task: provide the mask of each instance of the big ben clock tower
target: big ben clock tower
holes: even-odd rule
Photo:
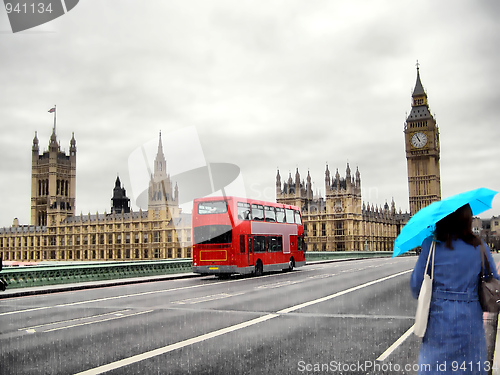
[[[424,90],[420,79],[418,62],[417,65],[417,78],[415,87],[412,96],[412,106],[411,111],[406,121],[404,130],[408,177],[410,212],[412,216],[419,210],[433,202],[441,199],[440,172],[440,159],[439,130],[434,119],[429,110],[427,99],[427,95]]]

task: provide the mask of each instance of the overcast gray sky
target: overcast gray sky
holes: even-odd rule
[[[500,82],[500,3],[496,1],[419,1],[335,0],[197,1],[82,0],[73,10],[52,22],[12,35],[5,10],[0,10],[0,129],[0,184],[2,203],[0,226],[10,226],[15,216],[25,225],[30,221],[30,184],[32,139],[37,130],[41,149],[47,149],[54,119],[47,111],[57,103],[57,135],[62,149],[68,150],[72,131],[77,141],[77,214],[108,210],[117,173],[133,200],[134,175],[129,172],[129,161],[135,150],[152,141],[157,142],[159,130],[165,142],[183,129],[195,130],[198,139],[174,143],[199,155],[199,144],[205,161],[232,163],[240,167],[247,196],[274,200],[276,169],[284,179],[298,167],[303,179],[310,171],[314,190],[324,195],[324,175],[326,162],[333,174],[337,168],[344,177],[347,162],[361,173],[363,201],[380,206],[394,198],[397,209],[408,210],[408,190],[403,128],[416,78],[416,60],[420,62],[420,75],[440,130],[441,150],[441,181],[443,197],[481,186],[499,190]],[[500,215],[500,198],[496,198],[493,209],[481,216]],[[166,160],[175,167],[177,160]]]

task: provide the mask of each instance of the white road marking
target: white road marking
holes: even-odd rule
[[[383,353],[375,360],[379,361],[383,361],[397,349],[413,332],[414,328],[414,325],[413,325],[397,340]]]
[[[94,375],[117,369],[132,364],[160,355],[203,341],[254,325],[261,323],[299,309],[332,299],[351,292],[403,275],[413,270],[407,270],[353,287],[337,293],[283,309],[275,313],[271,313],[260,317],[208,333],[176,343],[114,362],[78,373],[77,375]]]
[[[111,317],[109,318],[92,321],[81,323],[65,326],[51,329],[43,331],[44,332],[51,332],[66,329],[87,325],[99,323],[118,319],[145,314],[153,311],[155,310],[148,310],[146,311],[142,311],[125,315]]]
[[[55,322],[42,324],[18,329],[20,331],[38,328],[43,327],[52,326],[54,325],[68,323],[96,318],[109,315],[118,314],[124,312],[130,311],[130,309],[125,309],[127,310],[121,310],[113,312],[95,315],[90,316],[86,317],[77,318],[61,321],[57,321]]]
[[[285,281],[271,284],[267,284],[256,287],[256,289],[268,289],[291,285],[301,282],[302,281],[293,281],[289,280],[291,281]]]
[[[306,277],[309,279],[319,279],[331,277],[337,275],[335,274],[322,274],[313,276]]]
[[[199,303],[216,300],[227,298],[244,294],[245,293],[238,293],[232,294],[224,293],[220,293],[218,294],[212,295],[193,298],[176,301],[170,302],[173,304],[194,304]]]

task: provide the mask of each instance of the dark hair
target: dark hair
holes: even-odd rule
[[[461,239],[466,243],[476,247],[480,245],[481,241],[472,231],[472,211],[468,203],[466,204],[436,223],[434,234],[435,239],[441,242],[444,242],[447,248],[453,249],[452,242],[454,240]]]

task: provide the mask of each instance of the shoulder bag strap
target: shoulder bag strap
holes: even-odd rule
[[[483,243],[482,239],[480,244],[481,262],[481,278],[487,280],[492,277],[492,274],[489,262],[487,256],[485,248],[483,244]]]
[[[436,242],[434,241],[433,240],[431,245],[432,253],[432,262],[431,275],[431,279],[435,278],[434,277],[434,266],[435,250]]]
[[[427,261],[425,270],[424,275],[428,273],[429,259],[430,261],[431,257],[432,255],[431,272],[431,279],[433,279],[434,267],[434,263],[435,245],[435,241],[432,241]]]

